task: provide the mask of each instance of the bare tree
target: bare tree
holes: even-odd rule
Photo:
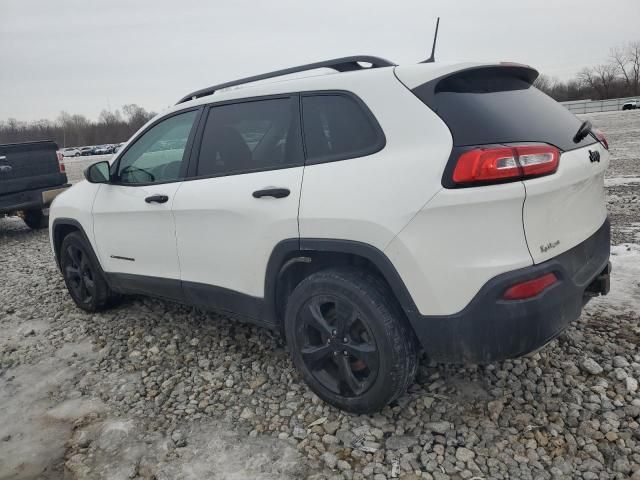
[[[127,105],[124,109],[127,120],[123,119],[119,111],[111,111],[105,110],[101,113],[97,122],[92,121],[82,115],[61,112],[55,121],[45,120],[40,120],[32,122],[21,122],[15,119],[9,119],[5,122],[0,121],[0,143],[7,143],[40,140],[53,140],[61,147],[90,145],[121,142],[127,139],[154,115],[137,105]]]
[[[553,88],[552,82],[551,78],[541,73],[534,82],[534,86],[546,94],[550,95]]]
[[[617,68],[614,64],[611,63],[607,64],[601,64],[590,68],[586,67],[578,73],[578,79],[600,99],[610,98],[610,92],[616,79]]]
[[[627,56],[629,75],[631,83],[631,94],[636,95],[640,94],[640,41],[636,41],[628,44],[626,51],[627,51]]]
[[[609,55],[611,60],[612,65],[615,67],[617,74],[621,74],[624,79],[626,84],[629,89],[631,88],[631,81],[627,70],[628,68],[629,61],[626,48],[618,46],[612,48]]]
[[[127,104],[129,105],[124,105],[122,109],[124,113],[128,118],[128,122],[131,126],[137,130],[141,127],[150,119],[156,114],[152,112],[148,112],[143,108],[135,104]]]
[[[626,95],[637,95],[640,91],[640,41],[632,42],[623,47],[619,46],[611,49],[610,54],[611,63],[616,66],[616,71],[624,81],[627,90]]]
[[[597,82],[592,68],[586,67],[578,72],[577,77],[578,80],[583,87],[586,87],[586,89],[593,92],[596,90],[596,86]]]
[[[616,79],[617,70],[615,66],[610,64],[599,64],[601,65],[596,65],[593,69],[600,87],[601,94],[601,98],[609,98],[611,89]]]

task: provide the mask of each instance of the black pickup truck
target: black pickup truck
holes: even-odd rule
[[[46,227],[48,223],[47,209],[54,197],[69,187],[62,157],[57,151],[59,147],[52,141],[31,142],[0,145],[0,216],[18,214],[28,226],[33,229]]]

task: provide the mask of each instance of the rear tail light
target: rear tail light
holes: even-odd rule
[[[520,300],[534,297],[541,293],[546,289],[555,284],[558,280],[554,273],[549,273],[540,277],[513,285],[506,290],[503,296],[504,299],[509,300]]]
[[[595,136],[600,143],[608,150],[609,149],[609,145],[606,137],[602,131],[594,128],[592,131]]]
[[[65,173],[64,157],[63,156],[61,152],[56,152],[59,166],[59,170],[61,173]]]
[[[458,185],[466,185],[480,183],[495,183],[551,174],[557,170],[559,162],[560,152],[556,147],[544,144],[530,144],[526,145],[500,146],[494,147],[479,147],[468,150],[461,154],[457,161],[453,174],[453,182]]]

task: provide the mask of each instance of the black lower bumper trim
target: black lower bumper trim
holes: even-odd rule
[[[539,348],[562,332],[570,323],[579,317],[583,306],[591,296],[608,293],[609,287],[610,224],[608,220],[591,237],[575,247],[543,263],[499,275],[486,283],[466,308],[457,314],[445,316],[423,316],[412,321],[414,329],[428,356],[435,361],[451,363],[486,363],[520,356]],[[513,284],[535,278],[551,272],[555,273],[558,279],[556,283],[535,297],[523,300],[507,301],[502,298],[506,289]]]

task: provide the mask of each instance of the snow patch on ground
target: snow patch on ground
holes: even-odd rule
[[[59,420],[73,421],[79,418],[81,418],[91,413],[99,413],[105,410],[105,405],[100,400],[92,399],[75,398],[63,402],[57,406],[47,411],[47,416],[54,419]]]
[[[279,439],[246,437],[246,432],[233,431],[231,426],[213,421],[199,423],[184,431],[176,430],[169,437],[156,432],[146,432],[134,420],[107,419],[103,422],[93,423],[76,430],[70,442],[71,447],[79,446],[88,449],[89,455],[73,455],[66,461],[66,468],[78,478],[83,478],[91,472],[100,472],[100,478],[154,478],[158,480],[198,480],[208,478],[231,480],[253,479],[260,480],[286,480],[306,477],[307,469],[304,460],[294,447],[287,442]]]
[[[66,438],[69,438],[75,420],[90,412],[96,412],[102,408],[101,402],[86,404],[84,400],[76,399],[51,408],[53,393],[59,389],[60,385],[70,381],[78,372],[74,369],[66,366],[59,360],[46,359],[35,365],[24,365],[6,371],[0,377],[0,466],[0,478],[50,478],[58,477],[59,473],[51,470],[57,466],[64,455]]]
[[[640,177],[634,176],[620,176],[622,177],[605,178],[605,186],[608,187],[621,186],[638,184],[640,189]]]
[[[611,247],[611,255],[610,259],[612,264],[611,283],[611,289],[608,295],[595,298],[588,304],[587,309],[591,309],[606,310],[615,313],[624,313],[633,312],[640,315],[640,245],[631,243],[627,244],[618,245]]]

